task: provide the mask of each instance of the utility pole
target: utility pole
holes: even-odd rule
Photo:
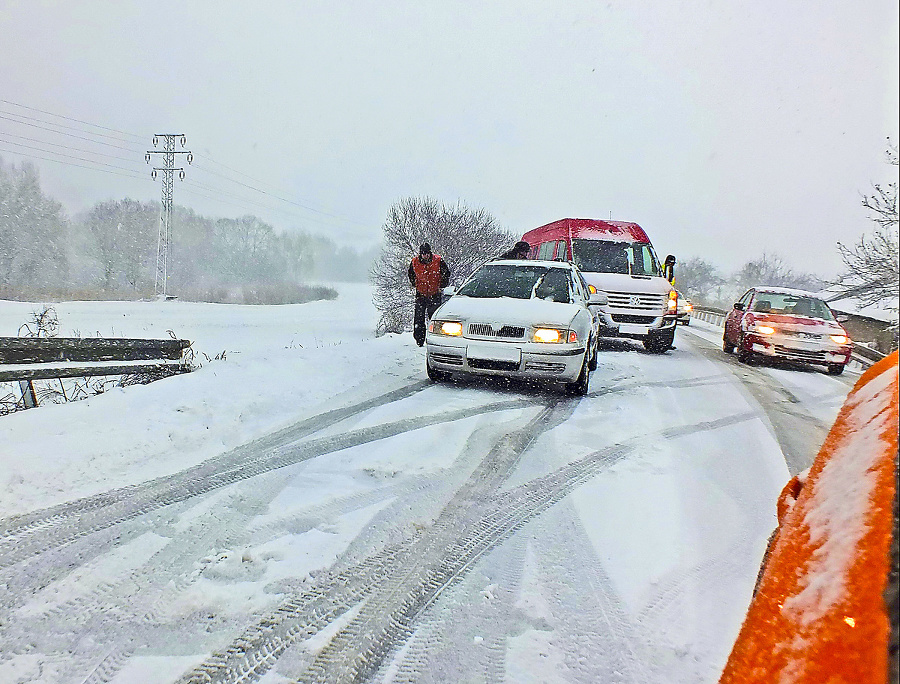
[[[153,155],[162,155],[162,166],[156,166],[152,168],[151,177],[156,180],[158,172],[162,171],[162,184],[161,207],[158,238],[157,261],[154,289],[155,295],[165,297],[167,292],[169,239],[173,201],[174,175],[177,170],[182,181],[186,175],[183,167],[175,167],[175,155],[182,154],[187,155],[187,162],[192,164],[192,153],[187,150],[176,150],[176,140],[179,140],[182,148],[186,145],[186,138],[184,134],[155,134],[152,141],[155,148],[162,138],[163,144],[163,150],[148,150],[145,156],[145,161],[149,164]]]

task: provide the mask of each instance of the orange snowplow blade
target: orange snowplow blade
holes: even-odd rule
[[[892,531],[898,437],[898,356],[896,352],[866,371],[848,396],[804,482],[802,477],[791,479],[778,500],[779,525],[758,588],[721,677],[720,684],[773,683],[821,684],[826,683],[881,684],[887,682],[889,622],[883,595],[890,566],[889,553]]]

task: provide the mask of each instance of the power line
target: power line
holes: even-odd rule
[[[9,144],[36,150],[46,153],[52,154],[63,157],[84,161],[101,166],[128,171],[134,171],[136,170],[124,167],[94,160],[45,149],[40,148],[22,143],[5,140],[6,144]]]
[[[326,217],[339,221],[349,222],[361,225],[365,225],[347,218],[312,209],[303,205],[264,191],[249,185],[197,165],[195,165],[198,169],[207,173],[211,173],[222,178],[265,195],[296,206],[313,211]],[[285,210],[256,203],[258,206],[280,212],[287,213],[302,219],[328,225],[334,226],[334,222],[326,222],[325,220],[313,217],[303,216],[294,212],[285,212]],[[246,201],[251,202],[251,200]]]
[[[36,159],[58,163],[59,164],[93,170],[129,178],[135,178],[143,180],[147,180],[145,176],[137,174],[123,174],[118,172],[100,168],[67,162],[57,159],[49,158],[0,147],[0,151],[6,152],[29,159]],[[92,160],[84,160],[90,163],[99,163]],[[50,152],[52,154],[58,154],[60,153]]]
[[[105,126],[67,116],[58,114],[19,103],[0,98],[0,102],[11,105],[45,114],[63,119],[72,121],[95,127],[101,129],[110,131],[133,137],[139,140],[143,140],[143,136],[136,134],[119,130]]]
[[[140,150],[93,139],[75,135],[64,131],[60,131],[26,121],[22,121],[4,116],[0,112],[0,119],[10,121],[18,124],[32,127],[51,132],[55,134],[68,136],[96,144],[108,146],[140,154]],[[85,131],[80,131],[90,135],[92,133]],[[49,122],[43,122],[52,125],[56,125]],[[18,116],[14,114],[13,116]]]
[[[44,123],[66,129],[89,134],[99,137],[107,138],[123,142],[120,136],[115,136],[104,133],[83,130],[83,128],[70,126],[65,124],[55,122],[35,117],[31,117],[17,112],[12,112],[5,110],[0,110],[5,114],[15,116],[33,121]]]
[[[334,224],[325,222],[321,219],[303,216],[293,211],[268,205],[247,198],[227,194],[226,191],[190,180],[186,180],[185,185],[203,189],[214,194],[218,197],[212,197],[204,195],[207,199],[212,199],[216,201],[222,201],[245,209],[252,205],[259,208],[280,213],[294,218],[300,220],[313,222],[332,227],[334,227]],[[238,204],[233,200],[239,200]]]
[[[198,165],[197,168],[208,173],[210,173],[263,194],[268,195],[284,202],[289,203],[307,210],[320,214],[358,225],[368,227],[368,225],[343,216],[320,210],[310,206],[288,199],[276,194],[242,182]],[[211,157],[205,156],[207,160],[252,180],[261,185],[269,185],[265,183],[233,169],[212,159]]]
[[[0,131],[0,136],[11,137],[61,148],[84,153],[130,162],[135,159],[123,157],[102,152],[94,152],[96,151],[72,147],[40,139],[30,138],[32,137],[18,135],[2,131]],[[13,144],[18,144],[11,141],[7,141]],[[49,150],[43,150],[41,151],[52,152]]]

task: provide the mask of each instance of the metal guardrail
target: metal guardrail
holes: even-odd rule
[[[692,318],[695,318],[719,327],[724,327],[724,321],[728,313],[720,309],[695,305],[692,314]]]
[[[695,305],[691,317],[711,324],[724,329],[724,322],[728,312],[717,308],[700,306]],[[867,368],[880,360],[887,355],[860,344],[854,344],[851,359],[860,364],[863,368]]]

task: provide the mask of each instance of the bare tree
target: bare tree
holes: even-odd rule
[[[65,246],[69,230],[68,221],[60,204],[43,193],[36,168],[28,163],[6,165],[0,158],[0,297],[15,297],[32,296],[36,293],[59,287],[65,283],[68,276],[68,262]]]
[[[874,193],[864,196],[861,204],[868,210],[870,219],[876,224],[870,236],[863,235],[855,245],[847,246],[841,243],[837,244],[845,269],[835,285],[842,297],[852,297],[864,306],[887,301],[894,310],[900,297],[900,264],[898,260],[898,236],[897,180],[886,185],[873,184]],[[886,154],[886,161],[894,167],[898,166],[898,147],[890,144]]]
[[[784,262],[780,256],[764,252],[761,257],[746,263],[737,271],[732,280],[736,291],[742,291],[753,286],[768,286],[794,288],[806,290],[819,290],[825,283],[816,276],[808,273],[796,272]]]
[[[677,269],[677,285],[679,290],[689,298],[699,303],[711,305],[721,299],[721,289],[727,282],[716,266],[699,257],[693,257],[682,262]]]
[[[470,209],[460,204],[447,206],[431,198],[409,197],[396,202],[390,209],[383,227],[383,243],[381,253],[372,267],[370,278],[374,288],[373,297],[374,303],[381,316],[376,333],[401,332],[411,327],[414,301],[414,293],[407,280],[407,268],[423,242],[430,243],[434,252],[442,257],[451,269],[451,283],[457,285],[467,278],[476,268],[511,244],[514,238],[509,231],[498,226],[494,218],[484,208]]]

